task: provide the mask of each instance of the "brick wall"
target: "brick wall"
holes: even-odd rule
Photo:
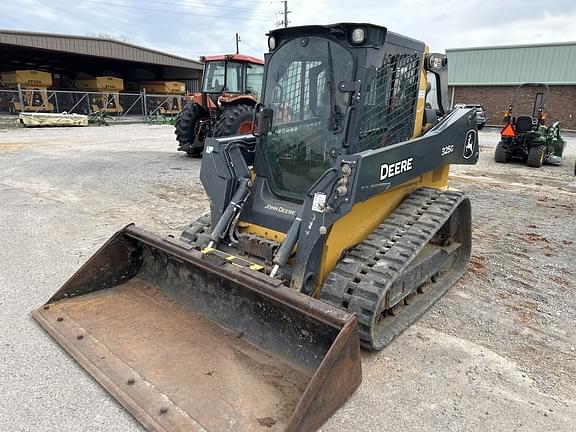
[[[454,90],[454,103],[481,103],[486,111],[488,125],[502,125],[503,114],[508,108],[515,86],[458,86],[449,88],[449,97],[451,101],[453,88]],[[568,129],[576,129],[576,85],[568,85],[564,86],[550,86],[550,92],[546,103],[545,110],[547,117],[547,123],[551,124],[556,121],[560,121],[563,128]],[[532,115],[536,93],[542,92],[542,88],[528,86],[521,89],[514,106],[513,115]]]

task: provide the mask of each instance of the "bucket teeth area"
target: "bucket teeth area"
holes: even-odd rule
[[[41,318],[47,321],[75,349],[117,386],[119,390],[140,402],[155,421],[161,424],[172,418],[194,430],[200,426],[200,430],[257,430],[261,427],[258,418],[272,418],[276,426],[270,430],[283,430],[311,378],[308,371],[295,368],[286,362],[258,349],[239,334],[223,327],[199,314],[190,312],[159,290],[138,279],[133,279],[117,287],[69,299],[41,310]]]
[[[261,273],[229,263],[217,266],[201,258],[203,254],[129,226],[109,240],[46,304],[33,312],[33,316],[44,329],[109,392],[150,431],[314,431],[341,406],[361,383],[361,369],[356,319],[351,315],[272,282],[253,277]]]

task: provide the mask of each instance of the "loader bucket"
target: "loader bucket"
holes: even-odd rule
[[[356,317],[327,304],[291,290],[265,275],[227,263],[213,261],[201,253],[176,240],[158,237],[130,225],[116,234],[43,306],[32,312],[33,316],[48,333],[109,392],[150,431],[315,431],[344,403],[361,382],[361,367]]]

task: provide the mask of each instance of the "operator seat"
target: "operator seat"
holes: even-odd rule
[[[534,125],[533,118],[530,116],[517,116],[515,124],[515,128],[516,132],[521,134],[526,133],[533,130],[533,123]]]

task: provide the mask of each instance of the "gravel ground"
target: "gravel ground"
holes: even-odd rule
[[[453,167],[452,186],[465,191],[474,203],[474,254],[467,274],[431,311],[379,354],[363,353],[363,384],[349,402],[323,427],[323,431],[393,431],[466,430],[573,431],[576,418],[576,337],[574,333],[576,267],[576,182],[573,174],[576,136],[568,136],[567,156],[562,166],[531,169],[519,164],[496,165],[493,161],[493,148],[498,139],[497,131],[481,131],[481,160],[477,166]],[[0,329],[0,431],[138,431],[143,429],[33,322],[28,313],[45,301],[114,231],[131,222],[160,234],[178,234],[184,224],[207,208],[207,200],[198,181],[199,162],[176,152],[171,126],[124,125],[105,128],[12,130],[0,130],[0,256],[0,307],[3,325]]]

